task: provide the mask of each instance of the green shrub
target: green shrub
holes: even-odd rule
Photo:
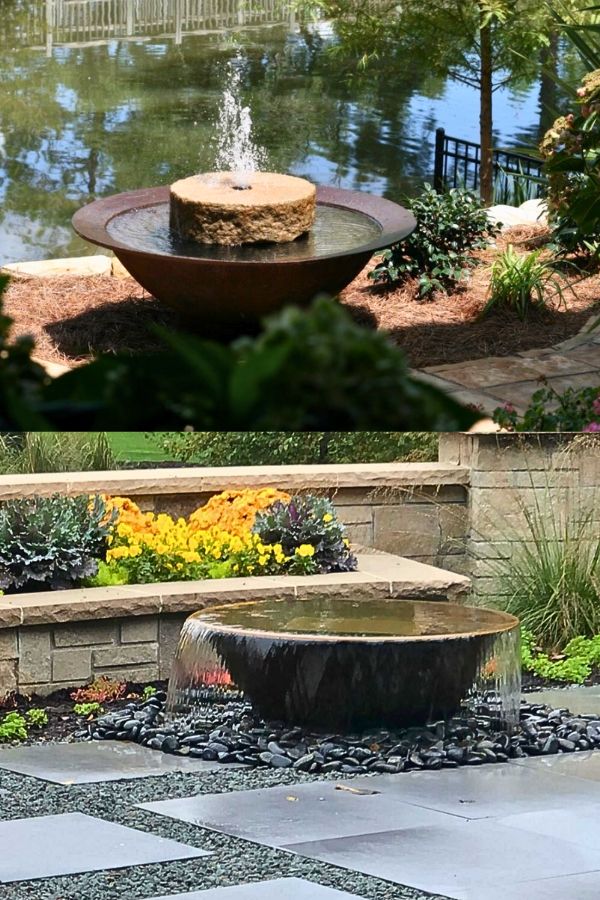
[[[549,221],[552,227],[554,240],[566,251],[586,249],[597,253],[600,231],[600,68],[585,74],[577,94],[579,108],[576,112],[558,117],[545,135],[540,145],[540,151],[545,160],[544,171],[548,178],[548,198]]]
[[[556,270],[556,263],[552,259],[541,260],[541,255],[544,251],[540,249],[524,255],[515,252],[513,246],[509,245],[505,251],[497,257],[492,267],[489,298],[483,310],[483,316],[496,309],[513,311],[524,322],[532,312],[548,309],[547,294],[550,290],[559,301],[564,302],[564,291],[562,281]]]
[[[0,432],[14,428],[43,430],[48,426],[44,417],[39,411],[44,389],[51,383],[49,377],[43,368],[32,360],[33,342],[29,337],[22,337],[14,341],[8,340],[13,320],[2,314],[2,298],[9,281],[8,277],[0,275]]]
[[[34,590],[76,587],[81,581],[97,572],[99,558],[106,553],[107,538],[113,517],[107,515],[104,501],[100,498],[54,496],[29,498],[7,501],[0,506],[0,587],[8,593]]]
[[[430,432],[325,432],[321,431],[299,432],[247,431],[201,432],[159,432],[152,436],[165,452],[179,461],[186,463],[191,461],[208,466],[258,465],[414,461],[437,461],[438,434]]]
[[[253,529],[265,544],[281,544],[285,555],[294,558],[289,572],[301,570],[303,574],[351,571],[357,568],[357,560],[349,549],[344,527],[337,519],[333,505],[327,498],[308,495],[294,497],[288,502],[278,501],[264,511],[257,514]],[[315,554],[302,549],[311,547]]]
[[[378,282],[394,284],[411,277],[417,278],[419,283],[419,296],[426,297],[436,290],[445,291],[467,276],[469,269],[477,262],[471,252],[487,246],[487,237],[495,235],[501,227],[490,222],[480,199],[469,191],[454,189],[438,194],[430,185],[425,185],[425,191],[418,197],[407,202],[417,221],[417,227],[409,237],[384,253],[382,260],[371,273],[371,277]]]
[[[549,383],[533,394],[529,405],[521,417],[513,405],[509,403],[495,409],[493,415],[493,420],[503,428],[511,431],[530,432],[534,431],[549,432],[600,432],[600,388],[568,388],[559,394]]]
[[[31,347],[5,345],[0,318],[0,425],[4,428],[43,430],[154,429],[216,428],[226,430],[313,431],[324,427],[348,431],[391,428],[401,431],[409,428],[436,431],[468,429],[479,417],[437,389],[410,376],[404,353],[383,334],[358,326],[339,304],[321,297],[306,311],[291,306],[265,321],[263,332],[257,338],[240,340],[228,347],[186,334],[160,331],[167,348],[163,353],[133,355],[126,353],[105,356],[51,380],[34,364],[26,364]]]

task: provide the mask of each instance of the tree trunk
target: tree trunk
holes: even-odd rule
[[[329,461],[329,449],[333,436],[332,432],[323,432],[319,440],[318,453],[318,463],[321,464]]]
[[[493,200],[493,167],[492,144],[492,70],[493,66],[491,25],[489,21],[485,22],[483,9],[481,13],[480,38],[481,57],[480,64],[480,141],[481,149],[480,172],[480,195],[485,204],[490,205]]]

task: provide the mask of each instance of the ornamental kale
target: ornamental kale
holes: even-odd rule
[[[350,550],[344,527],[336,518],[334,507],[327,498],[307,495],[294,497],[288,501],[278,501],[266,510],[257,514],[253,529],[265,544],[280,544],[287,557],[311,558],[314,564],[313,571],[322,573],[352,571],[357,568],[357,560]]]
[[[0,588],[8,593],[75,587],[84,579],[97,574],[99,558],[105,555],[112,516],[107,514],[104,502],[101,498],[53,496],[49,497],[36,497],[7,501],[0,506]]]

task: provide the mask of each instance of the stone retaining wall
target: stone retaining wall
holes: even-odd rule
[[[300,597],[333,593],[337,596],[407,598],[457,602],[464,598],[470,587],[469,578],[388,554],[359,554],[359,572],[299,577],[268,577],[85,589],[6,596],[0,604],[0,697],[12,690],[43,695],[59,689],[83,684],[100,675],[136,682],[144,682],[168,677],[182,624],[189,614],[212,605],[266,597]]]

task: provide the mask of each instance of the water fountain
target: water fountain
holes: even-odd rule
[[[253,143],[250,110],[241,104],[241,61],[239,57],[230,62],[219,118],[216,171],[183,179],[172,185],[126,192],[94,201],[78,211],[73,218],[74,231],[89,242],[111,249],[131,274],[149,293],[189,317],[193,317],[205,332],[228,335],[255,330],[263,317],[287,304],[306,305],[320,292],[336,295],[361,271],[373,253],[405,238],[417,224],[412,214],[394,202],[364,193],[329,187],[316,187],[303,178],[262,171],[266,155]]]
[[[243,695],[266,720],[338,731],[416,725],[432,720],[452,717],[484,695],[493,697],[498,716],[510,725],[517,723],[520,697],[520,649],[518,620],[506,613],[442,602],[324,596],[302,600],[278,599],[260,600],[215,607],[195,613],[184,624],[170,680],[167,707],[172,716],[188,714],[212,695],[222,701]]]

